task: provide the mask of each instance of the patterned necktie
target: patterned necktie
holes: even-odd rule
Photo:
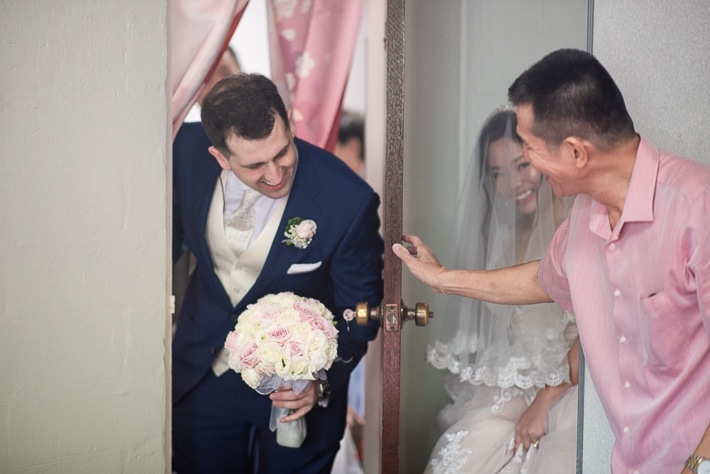
[[[258,191],[249,188],[246,189],[241,203],[238,209],[231,215],[226,224],[225,232],[229,246],[233,253],[238,258],[246,251],[254,229],[255,222],[254,211],[253,207],[254,203],[261,195]]]

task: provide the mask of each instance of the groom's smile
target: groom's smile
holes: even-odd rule
[[[290,193],[297,163],[297,158],[292,123],[287,124],[276,114],[272,131],[266,138],[262,139],[249,140],[232,134],[227,138],[226,143],[231,153],[230,157],[226,157],[213,147],[209,150],[224,169],[229,169],[246,185],[258,191],[262,194],[272,199],[278,199],[286,196]]]

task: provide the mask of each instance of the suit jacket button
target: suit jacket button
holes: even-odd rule
[[[214,354],[216,351],[216,346],[211,346],[210,350],[210,354]]]

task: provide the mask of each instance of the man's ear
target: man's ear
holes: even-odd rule
[[[220,151],[213,146],[210,146],[208,149],[209,153],[216,159],[221,167],[225,170],[230,170],[231,168],[229,163],[229,159],[224,156]]]
[[[561,146],[565,154],[573,159],[577,169],[582,169],[587,166],[589,159],[589,143],[585,140],[575,136],[570,136],[564,139]]]
[[[288,127],[290,131],[292,136],[295,137],[296,133],[296,128],[294,123],[292,110],[290,107],[287,109],[288,123]]]

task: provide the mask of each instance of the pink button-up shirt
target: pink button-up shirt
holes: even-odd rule
[[[568,218],[558,230],[539,266],[539,281],[544,290],[560,305],[575,313],[587,365],[616,438],[612,459],[612,472],[617,473],[680,473],[685,460],[695,449],[710,421],[710,167],[660,151],[642,137],[622,214],[615,228],[611,230],[606,207],[584,195],[578,196]]]

